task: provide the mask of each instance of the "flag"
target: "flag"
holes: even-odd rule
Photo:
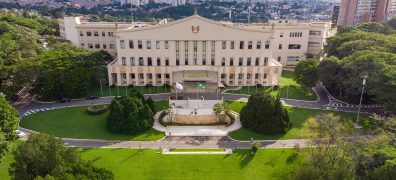
[[[176,89],[181,90],[185,89],[184,88],[180,83],[176,82]]]
[[[205,89],[206,87],[204,83],[197,83],[196,86],[196,88],[201,89]]]

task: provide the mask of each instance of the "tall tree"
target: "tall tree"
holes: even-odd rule
[[[16,134],[15,131],[17,130],[18,124],[18,113],[16,109],[8,103],[8,102],[4,97],[0,95],[0,133],[3,134],[6,140],[13,140],[16,138]]]
[[[317,67],[319,63],[319,61],[315,60],[303,60],[305,61],[301,61],[296,65],[294,73],[294,78],[296,81],[298,83],[304,87],[306,88],[310,88],[314,86],[317,79]]]

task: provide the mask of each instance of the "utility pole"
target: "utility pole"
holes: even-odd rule
[[[364,90],[367,78],[368,78],[368,75],[364,75],[366,76],[363,76],[362,89],[361,94],[360,101],[358,109],[357,116],[355,124],[355,128],[358,129],[362,128],[362,127],[358,125],[358,123],[360,112],[362,102]]]

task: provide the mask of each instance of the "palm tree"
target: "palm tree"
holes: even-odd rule
[[[216,103],[213,108],[213,110],[215,114],[219,119],[221,122],[225,122],[226,117],[230,112],[229,104],[223,101],[222,102]]]

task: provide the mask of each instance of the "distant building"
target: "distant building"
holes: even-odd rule
[[[60,20],[61,36],[85,48],[95,50],[106,50],[116,56],[115,60],[108,65],[109,83],[120,86],[124,86],[132,84],[140,86],[149,84],[160,87],[164,84],[174,85],[175,82],[183,82],[187,91],[193,89],[195,83],[200,82],[207,84],[205,91],[216,91],[218,86],[253,86],[258,84],[265,85],[279,85],[282,70],[282,66],[292,66],[305,59],[319,54],[326,42],[326,38],[333,35],[330,22],[299,23],[295,21],[285,20],[277,20],[262,24],[235,24],[227,22],[219,22],[210,20],[197,15],[171,22],[163,21],[157,24],[141,23],[127,24],[119,23],[81,22],[74,17],[68,17]],[[74,18],[76,25],[69,24]],[[69,30],[66,26],[70,26]]]
[[[333,25],[337,25],[339,23],[337,23],[339,15],[340,6],[339,5],[335,5],[334,7],[333,5],[332,19],[332,23]]]
[[[396,0],[341,0],[338,20],[337,23],[339,25],[350,25],[354,26],[362,23],[369,22],[382,22],[395,16],[396,14]]]

